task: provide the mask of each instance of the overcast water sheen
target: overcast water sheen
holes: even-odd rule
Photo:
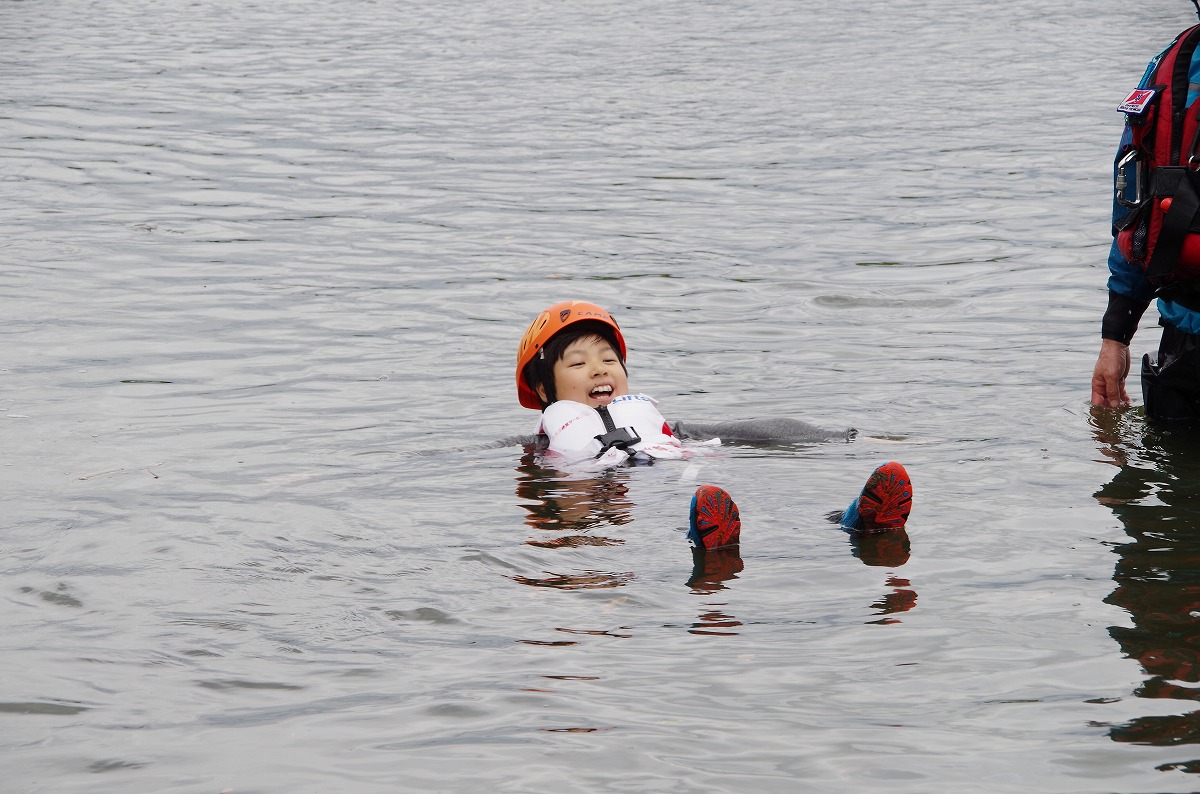
[[[968,3],[957,0],[667,0],[293,1],[0,0],[0,593],[0,788],[14,792],[744,792],[1192,792],[1200,788],[1200,438],[1147,432],[1139,411],[1091,416],[1086,400],[1105,295],[1111,160],[1123,120],[1114,110],[1153,54],[1195,18],[1185,0]],[[626,330],[632,388],[655,396],[667,418],[701,423],[775,416],[859,431],[851,442],[723,446],[702,456],[574,479],[542,466],[523,443],[537,416],[516,403],[512,367],[517,339],[539,309],[572,297],[607,306]],[[915,479],[916,506],[905,534],[856,541],[823,519],[854,496],[872,466],[901,459]],[[703,481],[725,486],[743,508],[742,552],[694,575],[684,534],[689,497]],[[1157,341],[1152,310],[1133,346],[1138,355]]]

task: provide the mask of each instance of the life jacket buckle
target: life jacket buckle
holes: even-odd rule
[[[595,456],[598,458],[605,454],[608,450],[614,447],[627,451],[634,445],[641,442],[641,438],[632,427],[622,427],[595,436],[596,440],[600,441],[603,449]]]

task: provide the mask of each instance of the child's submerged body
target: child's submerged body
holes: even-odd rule
[[[589,461],[600,466],[619,464],[632,458],[679,459],[688,454],[681,441],[657,408],[657,402],[645,394],[629,394],[625,340],[619,327],[606,311],[592,303],[570,300],[543,311],[530,326],[519,344],[516,376],[519,400],[524,407],[542,410],[537,434],[546,439],[547,450],[568,462]],[[853,531],[868,532],[904,527],[911,505],[911,484],[902,465],[891,461],[875,470],[861,493],[841,515],[840,524]],[[740,522],[736,506],[724,489],[705,485],[696,490],[690,511],[689,540],[695,549],[708,550],[739,545]],[[818,430],[797,422],[806,429]]]

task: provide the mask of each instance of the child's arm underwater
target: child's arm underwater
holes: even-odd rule
[[[799,420],[786,418],[775,418],[733,420],[709,423],[687,422],[676,422],[671,425],[672,435],[682,440],[704,440],[718,438],[725,442],[757,444],[781,444],[832,441],[849,441],[855,438],[858,431],[853,428],[837,430],[825,429]]]

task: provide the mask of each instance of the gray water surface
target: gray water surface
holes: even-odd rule
[[[741,792],[1195,792],[1200,768],[1200,604],[1193,582],[1200,559],[1200,439],[1148,433],[1139,413],[1090,415],[1087,392],[1105,296],[1111,158],[1121,127],[1117,106],[1152,54],[1194,19],[1188,2],[789,2],[785,0],[453,3],[4,0],[0,10],[0,492],[3,629],[0,634],[0,750],[6,792],[736,791]],[[627,333],[631,385],[656,397],[668,419],[702,423],[778,417],[860,432],[851,442],[728,444],[696,458],[572,479],[543,467],[521,442],[537,419],[514,399],[515,342],[539,309],[572,297],[610,308]],[[905,534],[856,541],[824,520],[886,459],[903,460],[914,478],[917,504]],[[724,485],[743,509],[742,554],[695,576],[683,533],[691,492],[702,481]],[[1152,310],[1134,350],[1156,342]]]

